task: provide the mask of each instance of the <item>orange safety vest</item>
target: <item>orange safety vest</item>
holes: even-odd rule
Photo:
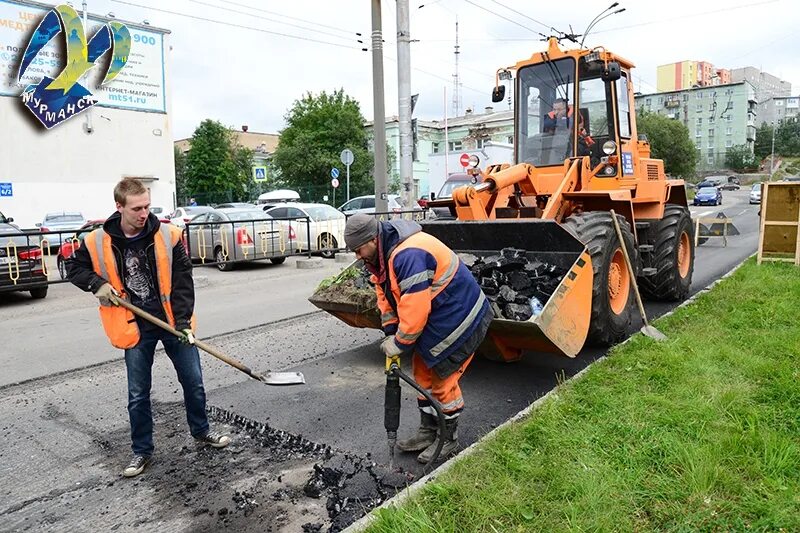
[[[179,228],[162,223],[159,229],[154,235],[156,266],[159,290],[163,308],[170,325],[175,327],[175,321],[171,305],[173,248],[181,241],[182,233]],[[126,297],[122,280],[119,274],[112,246],[112,238],[100,227],[85,236],[85,246],[91,258],[95,273],[109,282],[122,297]],[[132,348],[139,342],[140,334],[134,315],[124,307],[111,305],[107,306],[100,305],[99,310],[102,326],[112,345],[122,349]],[[194,330],[195,317],[191,316],[191,323]]]

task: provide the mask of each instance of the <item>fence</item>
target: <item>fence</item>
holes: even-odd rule
[[[760,231],[757,261],[759,265],[764,261],[781,261],[790,262],[800,266],[800,184],[791,182],[762,183]]]

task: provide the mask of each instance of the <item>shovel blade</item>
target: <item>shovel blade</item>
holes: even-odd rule
[[[268,385],[278,386],[297,385],[306,383],[304,375],[300,372],[268,372],[257,376],[259,380]]]
[[[641,332],[646,336],[651,338],[657,341],[666,341],[667,337],[661,332],[652,325],[646,325],[641,328]]]

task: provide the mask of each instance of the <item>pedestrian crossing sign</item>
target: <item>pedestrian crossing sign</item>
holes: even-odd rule
[[[255,181],[266,181],[267,177],[266,176],[266,167],[262,166],[258,166],[260,167],[253,167],[253,176]]]

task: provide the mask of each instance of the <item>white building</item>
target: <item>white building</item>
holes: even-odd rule
[[[21,81],[16,80],[20,59],[26,48],[28,38],[52,5],[19,0],[0,0],[0,44],[0,147],[0,211],[24,228],[29,228],[44,218],[45,213],[55,211],[81,211],[86,218],[104,218],[114,211],[113,186],[124,177],[131,176],[141,178],[151,190],[152,205],[170,212],[174,206],[174,161],[168,83],[168,30],[122,21],[130,30],[133,42],[128,62],[117,78],[102,88],[97,87],[105,72],[103,65],[95,65],[89,72],[88,81],[81,82],[98,101],[97,105],[47,130],[23,104],[20,95],[25,85],[38,83],[44,74],[54,79],[64,67],[65,62],[58,39],[64,39],[61,33],[41,50]],[[110,19],[90,15],[88,38]]]

